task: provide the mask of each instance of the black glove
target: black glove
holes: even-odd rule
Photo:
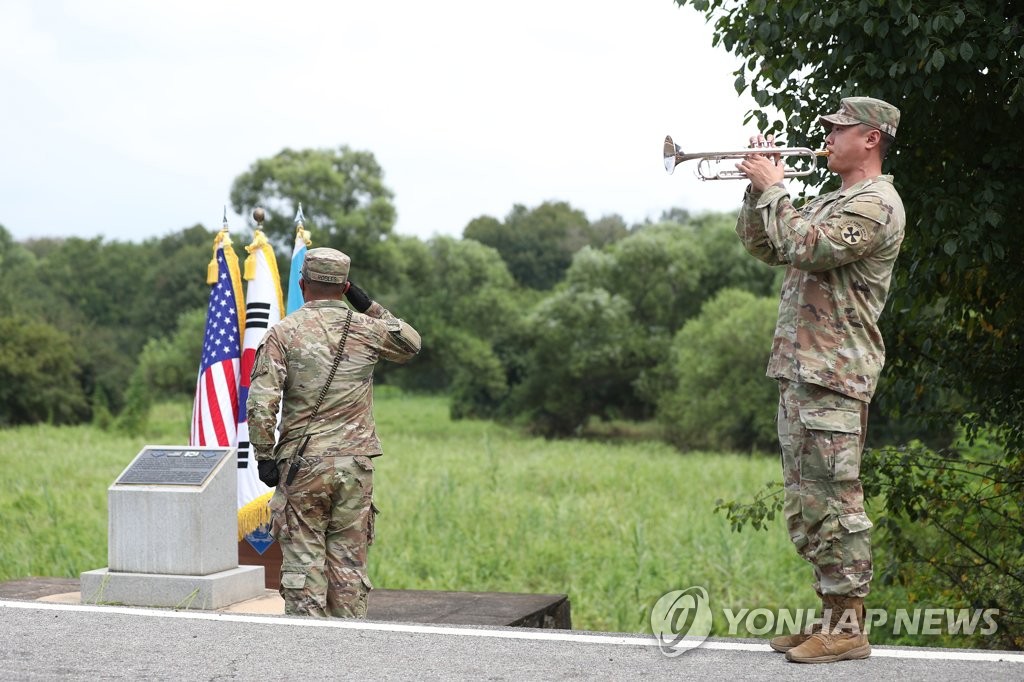
[[[273,460],[262,460],[257,463],[259,479],[269,487],[275,487],[278,485],[280,478],[277,462]]]
[[[348,300],[358,312],[365,313],[373,303],[367,293],[349,280],[345,293]]]

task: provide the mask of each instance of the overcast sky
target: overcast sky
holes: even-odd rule
[[[752,101],[738,98],[732,86],[738,59],[711,45],[711,29],[697,12],[668,0],[434,0],[287,2],[204,0],[149,2],[122,0],[0,0],[0,222],[19,239],[37,236],[76,236],[131,240],[163,235],[197,223],[218,227],[233,179],[259,158],[272,156],[284,148],[329,148],[344,144],[375,154],[395,195],[398,233],[428,238],[437,234],[460,235],[468,221],[483,214],[503,218],[516,203],[532,207],[546,200],[565,200],[593,220],[616,212],[632,225],[676,205],[692,211],[735,209],[743,188],[738,182],[702,183],[692,175],[692,162],[668,177],[660,160],[663,137],[669,133],[689,152],[738,147],[753,130],[742,121]],[[233,230],[248,223],[228,212]]]

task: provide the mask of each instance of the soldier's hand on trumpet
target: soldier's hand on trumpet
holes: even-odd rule
[[[772,185],[782,183],[784,178],[785,168],[779,154],[750,154],[734,166],[749,179],[753,191],[762,192]],[[758,134],[750,137],[750,148],[774,149],[774,136]]]

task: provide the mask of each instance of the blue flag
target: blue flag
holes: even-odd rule
[[[311,243],[309,230],[304,229],[304,217],[300,203],[295,220],[296,228],[296,235],[290,269],[286,310],[285,315],[289,314],[300,308],[304,303],[299,285],[299,281],[306,252]]]
[[[298,284],[300,277],[302,267],[307,249],[307,245],[301,234],[297,234],[291,262],[288,289],[288,296],[286,310],[286,314],[292,313],[303,305],[303,300],[301,291]]]

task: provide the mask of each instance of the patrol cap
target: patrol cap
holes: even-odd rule
[[[868,97],[848,97],[841,100],[839,109],[835,114],[819,116],[819,122],[830,127],[834,125],[846,125],[865,124],[895,137],[900,118],[900,111],[894,106],[882,100]]]
[[[350,268],[350,257],[335,249],[323,247],[307,250],[301,272],[302,278],[308,281],[314,281],[327,283],[342,284],[347,280]]]

